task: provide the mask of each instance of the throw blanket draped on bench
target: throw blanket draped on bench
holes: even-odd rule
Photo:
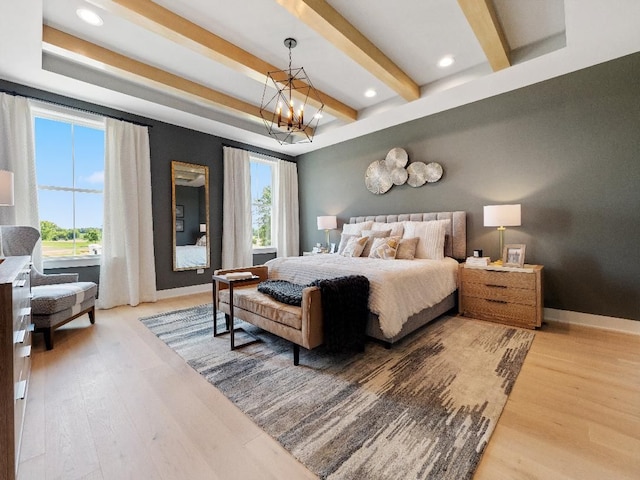
[[[360,350],[364,348],[366,326],[368,314],[369,281],[365,276],[357,275],[352,275],[331,279],[317,280],[308,285],[301,285],[282,280],[267,280],[260,283],[257,288],[259,292],[269,295],[276,300],[289,305],[300,306],[302,299],[302,290],[309,286],[318,286],[321,292],[323,315],[324,346],[331,352],[337,352],[355,349]]]

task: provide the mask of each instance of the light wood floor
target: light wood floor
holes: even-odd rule
[[[316,478],[247,418],[219,392],[137,321],[138,317],[209,302],[210,296],[204,294],[97,312],[97,323],[92,327],[85,316],[57,331],[55,350],[46,352],[41,337],[36,334],[18,480],[74,479],[192,479],[299,479]],[[640,337],[550,323],[539,331],[474,478],[479,479],[640,479]]]

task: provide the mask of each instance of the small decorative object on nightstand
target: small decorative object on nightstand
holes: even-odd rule
[[[543,266],[539,265],[526,265],[522,268],[515,268],[491,265],[487,266],[473,266],[462,263],[459,268],[459,312],[463,315],[479,319],[497,322],[519,327],[532,328],[540,327],[543,319],[543,280],[542,276]]]

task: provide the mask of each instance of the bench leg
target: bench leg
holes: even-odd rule
[[[294,343],[293,346],[294,366],[298,366],[299,364],[299,360],[300,346]]]
[[[47,350],[52,350],[54,345],[53,344],[53,337],[54,329],[53,327],[49,327],[43,329],[45,344]]]

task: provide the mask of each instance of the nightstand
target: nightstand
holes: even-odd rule
[[[526,265],[522,268],[513,268],[489,265],[485,267],[472,267],[461,264],[459,268],[459,314],[480,319],[497,322],[513,326],[531,328],[540,327],[543,319],[543,288],[542,275],[543,265]]]

